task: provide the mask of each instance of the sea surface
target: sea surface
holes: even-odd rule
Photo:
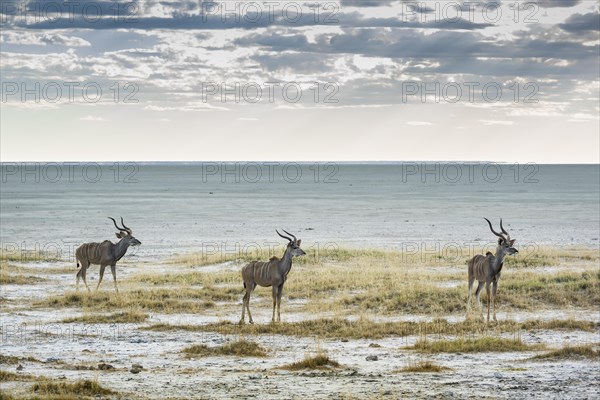
[[[13,253],[34,250],[59,253],[62,259],[71,259],[74,249],[83,242],[116,240],[114,226],[107,217],[123,218],[143,245],[127,254],[130,259],[165,260],[175,255],[196,251],[225,252],[272,246],[286,241],[277,236],[275,229],[284,229],[301,238],[304,249],[335,247],[367,247],[428,252],[450,246],[493,245],[495,239],[483,217],[489,218],[498,231],[500,217],[517,246],[580,246],[598,248],[600,233],[600,165],[557,165],[477,163],[295,163],[273,162],[241,163],[150,163],[120,162],[113,163],[3,163],[0,196],[0,239],[3,251]]]

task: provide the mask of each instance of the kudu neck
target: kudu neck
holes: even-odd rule
[[[287,272],[291,269],[292,263],[292,248],[291,246],[287,246],[283,257],[280,263],[280,268],[284,271],[282,272]]]
[[[503,263],[503,261],[506,255],[505,251],[503,247],[499,245],[498,247],[497,245],[496,253],[494,259],[493,266],[494,270],[498,270]]]
[[[125,254],[129,246],[129,241],[127,237],[125,237],[120,240],[116,245],[116,253],[117,259],[118,259],[122,258]]]

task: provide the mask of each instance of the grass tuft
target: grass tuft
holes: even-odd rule
[[[12,364],[16,364],[23,361],[39,362],[40,361],[30,356],[28,357],[9,356],[7,355],[0,355],[0,364],[8,364],[8,365]]]
[[[21,374],[19,374],[4,370],[0,370],[0,382],[18,381],[27,380],[31,379],[33,377],[31,375]]]
[[[85,380],[81,380],[73,383],[45,381],[36,382],[33,386],[31,390],[37,394],[46,395],[73,396],[76,398],[80,398],[81,396],[92,397],[115,394],[117,393],[100,385],[97,381]]]
[[[17,285],[23,285],[34,284],[46,281],[46,280],[40,277],[34,276],[17,275],[5,273],[4,271],[0,271],[0,285],[6,285],[10,284]]]
[[[425,339],[419,339],[415,345],[410,348],[420,352],[427,353],[462,353],[485,352],[507,352],[530,351],[543,349],[543,345],[528,345],[522,342],[520,338],[516,339],[509,339],[497,337],[486,336],[473,339],[469,338],[461,338],[453,340],[440,340],[432,341]]]
[[[148,314],[137,311],[126,311],[124,312],[120,312],[107,315],[87,314],[82,316],[69,318],[63,320],[62,323],[139,323],[143,322],[148,318]]]
[[[259,344],[251,341],[243,340],[244,339],[229,343],[215,347],[209,347],[205,345],[194,345],[183,349],[183,353],[188,357],[198,357],[221,356],[253,357],[264,357],[267,355],[267,351]]]
[[[319,369],[338,368],[342,366],[339,363],[331,359],[327,354],[323,352],[319,352],[317,355],[311,356],[307,354],[303,360],[289,364],[285,365],[280,368],[284,369],[294,371],[306,369]]]
[[[428,360],[424,361],[420,361],[415,363],[410,361],[407,366],[396,371],[400,372],[404,372],[419,373],[423,372],[430,373],[437,373],[441,372],[452,371],[452,369],[444,366],[440,366],[431,361]]]
[[[600,352],[594,348],[596,346],[588,345],[581,345],[577,346],[567,346],[560,349],[551,351],[546,353],[534,356],[532,359],[550,360],[578,359],[593,359],[597,360],[600,359]]]

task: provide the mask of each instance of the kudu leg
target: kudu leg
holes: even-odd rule
[[[272,318],[272,322],[275,322],[275,313],[277,301],[278,287],[276,286],[272,286],[272,297],[273,303]]]
[[[497,291],[497,287],[498,283],[496,280],[494,283],[493,281],[492,292],[492,302],[493,316],[493,320],[496,321],[497,321],[495,309],[495,300]]]
[[[82,262],[82,266],[80,271],[81,275],[81,277],[89,293],[91,290],[88,285],[86,279],[86,274],[89,264],[83,264]]]
[[[102,282],[105,269],[106,265],[101,265],[100,270],[99,280],[96,288],[96,292],[98,290],[101,283]]]
[[[282,285],[278,288],[277,299],[277,320],[279,323],[281,319],[280,316],[280,311],[281,299],[282,295],[283,285]]]
[[[81,271],[83,270],[79,269],[77,272],[76,277],[76,291],[80,290],[79,289],[79,285],[81,276]]]
[[[250,294],[249,292],[246,305],[249,319],[249,323],[252,324],[253,324],[253,319],[251,315],[251,312],[249,307],[250,299]]]
[[[481,314],[483,313],[483,309],[482,308],[480,299],[481,291],[483,287],[484,283],[482,282],[478,282],[478,286],[475,293],[478,307],[479,307],[480,313]]]
[[[248,295],[248,291],[246,291],[243,297],[242,312],[241,318],[239,322],[240,324],[244,324],[245,320],[245,314],[247,303]]]
[[[471,307],[472,299],[472,289],[474,281],[474,278],[470,278],[469,281],[468,290],[467,309],[467,316],[469,315]]]
[[[490,296],[490,282],[486,282],[486,286],[487,302],[487,320],[489,323],[490,315],[490,304],[492,300]]]
[[[117,284],[116,273],[116,263],[115,265],[111,265],[111,272],[113,279],[114,284],[116,292],[117,293],[119,292]]]
[[[244,295],[242,317],[240,323],[244,324],[244,306],[248,313],[249,323],[253,325],[253,320],[249,306],[252,291],[254,290],[255,286],[256,285],[249,285],[247,284],[246,290],[246,294]]]

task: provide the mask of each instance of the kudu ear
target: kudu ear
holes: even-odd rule
[[[509,241],[511,242],[509,243],[511,247],[513,246],[516,240],[517,239],[513,239]]]
[[[498,240],[498,244],[501,245],[503,244],[504,240],[503,238],[499,238]]]
[[[122,232],[118,232],[117,234],[116,232],[116,237],[120,239],[121,238],[123,237],[123,233]]]
[[[301,239],[298,239],[296,243],[298,247],[299,246],[301,245]]]

